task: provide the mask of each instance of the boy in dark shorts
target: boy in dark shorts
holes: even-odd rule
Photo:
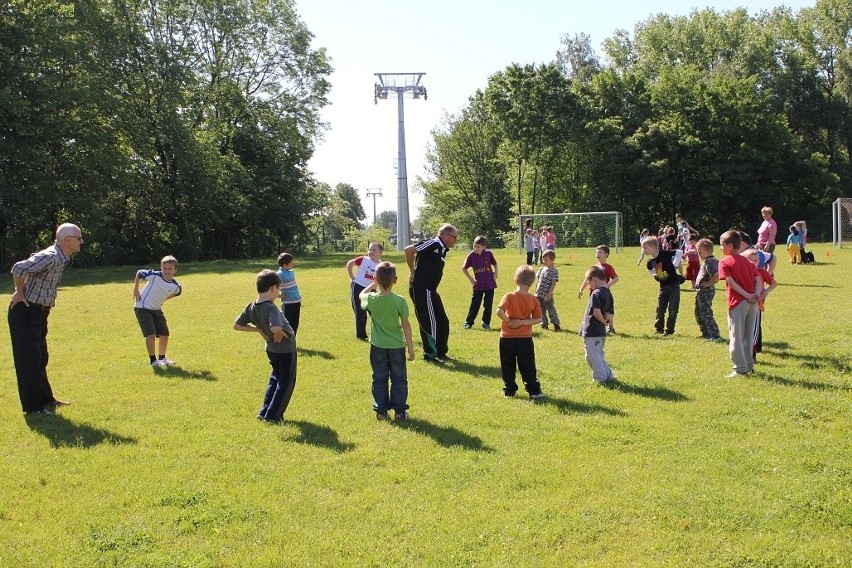
[[[162,310],[162,305],[168,300],[181,294],[181,286],[173,277],[177,268],[177,261],[175,257],[168,255],[161,260],[160,270],[145,269],[137,271],[134,282],[135,314],[145,339],[146,347],[150,362],[152,367],[165,367],[176,363],[165,356],[170,334],[166,319]],[[159,339],[159,359],[155,353],[156,339]],[[146,285],[140,293],[139,287],[142,280],[146,280]]]

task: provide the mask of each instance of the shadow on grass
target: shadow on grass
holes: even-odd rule
[[[455,358],[451,358],[446,365],[439,367],[452,371],[464,373],[473,376],[478,377],[501,378],[501,372],[499,366],[487,365],[479,365]],[[438,366],[438,364],[426,362],[429,364]]]
[[[283,424],[287,425],[292,424],[300,430],[298,434],[289,438],[291,441],[329,449],[339,453],[344,453],[354,449],[355,445],[351,443],[341,441],[337,432],[330,427],[309,422],[303,421],[285,421]]]
[[[614,409],[599,405],[592,405],[546,395],[545,398],[535,404],[553,406],[563,414],[606,414],[612,416],[626,416],[626,413],[618,409]]]
[[[750,376],[763,381],[784,386],[800,388],[811,390],[838,390],[851,391],[850,387],[844,385],[825,383],[807,380],[798,380],[769,374],[762,372],[757,372]]]
[[[779,286],[788,287],[814,288],[827,288],[829,289],[840,288],[837,286],[821,284],[802,284],[782,283],[784,284],[779,283]]]
[[[309,349],[298,348],[298,355],[301,357],[316,357],[328,360],[332,360],[336,358],[331,352],[325,351]]]
[[[153,367],[153,370],[156,375],[162,377],[210,381],[214,381],[218,380],[214,374],[207,370],[196,371],[173,366],[167,367]]]
[[[850,372],[850,358],[837,356],[815,355],[804,353],[799,353],[789,350],[789,345],[785,342],[774,342],[772,343],[764,343],[763,350],[763,354],[771,354],[781,359],[796,360],[804,367],[811,370],[822,370],[828,367],[844,373]]]
[[[82,423],[76,423],[58,414],[49,416],[33,415],[25,415],[25,420],[30,429],[47,438],[53,448],[89,448],[101,444],[117,445],[136,444],[138,439],[120,435]]]
[[[663,387],[635,386],[619,381],[613,389],[614,390],[628,394],[674,402],[684,402],[690,400],[687,396],[676,391]]]
[[[437,425],[421,419],[411,418],[402,422],[393,421],[393,424],[404,429],[413,431],[420,434],[431,437],[438,444],[443,447],[460,447],[467,450],[478,451],[493,452],[493,449],[485,445],[480,438],[465,433],[453,427]]]

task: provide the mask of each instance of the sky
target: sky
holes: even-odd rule
[[[485,89],[490,76],[514,63],[523,65],[553,62],[562,37],[586,33],[597,54],[602,57],[602,42],[620,28],[633,32],[635,25],[657,14],[687,15],[694,9],[712,8],[720,12],[745,7],[751,15],[785,4],[794,11],[815,5],[815,0],[655,0],[652,4],[635,0],[423,0],[296,0],[296,10],[314,37],[313,48],[325,48],[332,64],[330,103],[322,112],[322,120],[329,124],[308,166],[317,180],[333,186],[345,182],[359,190],[369,224],[373,222],[373,212],[396,211],[398,199],[398,181],[395,166],[398,153],[398,105],[394,94],[374,105],[375,73],[425,72],[421,82],[427,89],[428,99],[404,99],[404,119],[410,217],[413,221],[424,198],[417,190],[416,178],[425,176],[425,156],[432,130],[442,125],[445,116],[459,113],[477,89]],[[367,190],[381,190],[382,197],[367,197]]]

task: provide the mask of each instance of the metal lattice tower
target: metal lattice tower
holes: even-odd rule
[[[410,241],[410,226],[405,143],[404,120],[404,105],[403,101],[406,94],[415,99],[422,98],[427,101],[427,92],[425,87],[419,84],[425,72],[411,72],[409,73],[375,73],[378,80],[374,87],[374,101],[377,105],[379,100],[386,100],[391,92],[396,93],[398,105],[398,165],[397,169],[398,185],[397,220],[397,250],[401,252]]]

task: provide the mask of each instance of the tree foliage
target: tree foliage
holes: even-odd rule
[[[185,260],[262,255],[304,240],[309,232],[305,221],[318,204],[306,165],[320,129],[319,111],[327,102],[329,66],[324,51],[311,49],[311,33],[299,19],[291,0],[217,2],[213,0],[12,0],[0,14],[0,231],[4,244],[3,259],[6,263],[45,243],[58,221],[73,220],[86,231],[88,244],[77,261],[92,264],[143,262],[169,251]]]
[[[553,64],[511,65],[491,77],[486,88],[471,98],[468,107],[433,133],[435,150],[430,156],[430,177],[424,183],[431,214],[459,218],[467,184],[458,171],[466,171],[467,156],[452,148],[484,145],[495,149],[491,165],[502,170],[503,193],[513,194],[513,215],[543,212],[620,210],[624,213],[627,232],[671,222],[676,212],[682,212],[704,234],[717,235],[726,228],[753,226],[758,209],[767,203],[792,220],[824,214],[833,198],[852,191],[852,4],[844,0],[817,0],[815,6],[793,14],[784,7],[750,16],[744,8],[721,13],[708,9],[677,17],[660,14],[638,24],[633,34],[620,30],[603,42],[604,59],[598,59],[586,35],[565,36]],[[469,135],[471,114],[476,114],[478,123],[494,125],[488,132]]]

